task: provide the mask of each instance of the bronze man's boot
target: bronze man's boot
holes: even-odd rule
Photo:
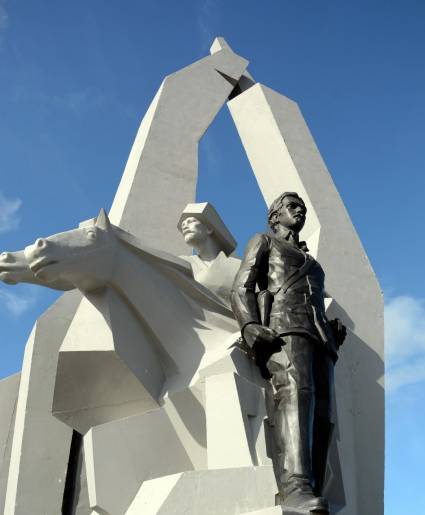
[[[278,480],[283,508],[294,508],[302,511],[325,514],[329,513],[329,508],[327,500],[314,494],[313,489],[312,459],[311,448],[312,444],[314,397],[313,390],[305,388],[297,389],[283,387],[277,393],[277,403],[275,415],[275,435],[279,450],[279,474]]]
[[[316,416],[314,422],[313,431],[312,461],[314,484],[314,493],[318,496],[322,495],[325,479],[328,456],[334,425],[325,417]]]
[[[299,478],[293,476],[286,484],[282,492],[283,498],[282,507],[289,509],[293,508],[306,513],[316,513],[321,515],[325,515],[329,514],[329,506],[328,501],[324,498],[315,496],[312,489],[311,482],[305,478]]]

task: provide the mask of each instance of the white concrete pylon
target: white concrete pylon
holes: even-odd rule
[[[229,101],[228,105],[260,188],[268,206],[282,191],[296,191],[303,197],[308,209],[306,225],[301,237],[312,241],[316,256],[327,274],[326,289],[339,306],[343,306],[342,320],[352,330],[341,352],[341,359],[345,361],[352,377],[344,378],[351,381],[352,407],[346,407],[345,415],[339,412],[339,416],[351,417],[340,428],[353,427],[355,449],[352,462],[343,464],[343,469],[350,480],[347,490],[356,491],[357,507],[352,504],[346,513],[371,513],[378,515],[383,513],[384,431],[384,390],[379,381],[384,375],[383,302],[379,285],[351,221],[296,103],[259,83]],[[345,436],[341,433],[341,441],[345,442]],[[336,384],[337,395],[340,386]]]
[[[225,49],[232,51],[233,51],[229,45],[226,41],[223,36],[219,36],[214,39],[214,40],[210,48],[210,53],[213,54]]]
[[[77,291],[64,294],[36,323],[26,345],[21,376],[15,421],[4,512],[5,515],[40,515],[61,513],[61,509],[72,435],[72,430],[54,418],[51,414],[51,410],[59,347],[82,295]]]
[[[110,212],[111,222],[147,242],[155,242],[155,247],[178,255],[185,253],[185,244],[175,225],[183,208],[187,203],[195,201],[195,197],[198,167],[198,142],[226,100],[249,63],[226,48],[212,55],[200,60],[165,78],[143,119],[131,151]]]
[[[255,81],[251,74],[246,69],[241,76],[237,84],[238,86],[238,93],[242,92],[254,85]],[[210,51],[211,55],[212,55],[225,49],[229,51],[233,51],[230,46],[224,38],[220,36],[215,38],[211,47],[210,46]]]
[[[0,381],[0,411],[1,415],[0,422],[0,513],[3,513],[10,460],[11,448],[13,436],[13,431],[20,380],[20,373],[8,377]]]
[[[112,289],[104,290],[90,294],[82,300],[60,348],[52,409],[53,415],[83,435],[93,426],[158,407],[158,401],[165,378],[159,359],[143,326],[134,314]]]
[[[256,466],[260,464],[256,447],[259,433],[261,433],[260,441],[264,442],[263,423],[266,416],[265,407],[264,393],[259,386],[234,373],[229,373],[206,377],[205,382],[208,469],[219,469]]]
[[[94,427],[84,436],[84,441],[90,501],[90,506],[102,513],[110,513],[116,515],[124,515],[142,483],[147,480],[189,470],[206,468],[206,435],[204,407],[202,405],[202,384],[184,390],[167,399],[162,408]]]

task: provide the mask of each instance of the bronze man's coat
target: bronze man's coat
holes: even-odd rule
[[[274,298],[270,313],[269,327],[275,330],[279,335],[298,334],[309,337],[325,347],[336,361],[337,349],[331,328],[325,314],[324,297],[324,272],[319,263],[306,253],[298,242],[297,235],[288,230],[284,236],[278,240],[275,236],[267,234],[257,234],[249,241],[240,269],[235,278],[232,295],[232,308],[243,332],[244,327],[251,323],[261,323],[256,291],[267,290],[273,294]]]

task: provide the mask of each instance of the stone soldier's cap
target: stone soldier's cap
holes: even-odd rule
[[[181,233],[181,225],[184,219],[190,217],[195,217],[214,231],[214,236],[227,256],[229,255],[235,250],[237,243],[211,203],[206,202],[204,203],[191,203],[187,204],[181,215],[177,225],[177,227]]]

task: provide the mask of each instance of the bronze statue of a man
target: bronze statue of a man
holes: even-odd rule
[[[270,234],[256,234],[249,242],[239,271],[236,276],[232,293],[232,308],[241,328],[242,336],[250,348],[265,378],[271,379],[274,395],[274,406],[273,423],[277,453],[275,465],[277,480],[282,506],[315,513],[329,513],[328,501],[321,496],[332,429],[331,417],[334,370],[338,347],[345,337],[345,329],[338,320],[330,322],[326,319],[324,301],[324,272],[319,263],[308,254],[305,243],[299,241],[299,232],[304,226],[307,209],[302,199],[295,192],[286,192],[279,196],[270,207],[268,215]]]

